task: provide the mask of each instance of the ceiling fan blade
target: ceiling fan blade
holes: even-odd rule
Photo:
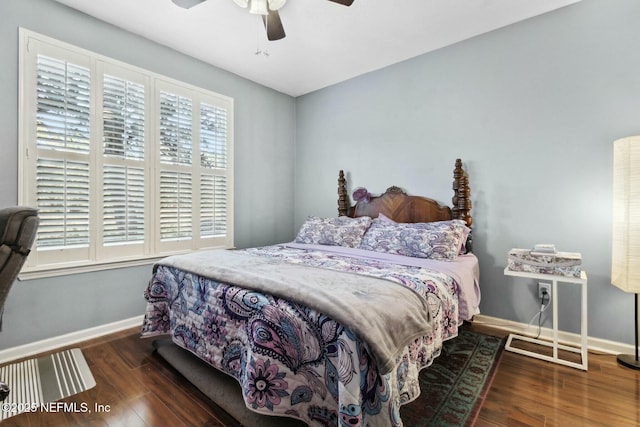
[[[330,1],[346,6],[350,6],[353,2],[355,0],[330,0]]]
[[[272,41],[281,39],[285,37],[286,35],[278,12],[276,11],[269,10],[269,14],[265,16],[265,15],[262,16],[264,25],[267,32],[267,36],[268,40]]]
[[[201,3],[207,0],[172,0],[174,4],[182,8],[188,9]]]

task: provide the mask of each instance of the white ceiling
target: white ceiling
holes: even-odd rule
[[[298,96],[460,41],[579,1],[575,0],[355,0],[352,6],[347,7],[325,0],[289,0],[279,12],[287,37],[278,41],[267,42],[261,19],[235,4],[233,0],[209,0],[188,10],[177,7],[171,0],[55,0],[78,10],[261,84],[292,96]],[[268,52],[268,56],[257,52]]]

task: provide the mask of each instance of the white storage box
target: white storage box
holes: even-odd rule
[[[557,275],[580,278],[581,272],[581,253],[564,252],[546,253],[535,252],[528,249],[514,249],[509,250],[507,268],[512,271]]]

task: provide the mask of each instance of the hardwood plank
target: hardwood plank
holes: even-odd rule
[[[486,398],[478,419],[477,427],[488,426],[562,426],[570,425],[591,426],[603,426],[608,425],[631,426],[640,425],[639,407],[640,399],[640,390],[637,386],[640,376],[640,372],[618,365],[614,355],[589,353],[589,371],[584,371],[547,362],[509,352],[505,352],[492,386]],[[473,325],[474,329],[484,332],[486,327]],[[508,335],[505,331],[493,330],[494,334]]]
[[[153,351],[152,340],[148,339],[141,339],[138,333],[133,333],[125,336],[117,341],[119,355],[129,367],[133,369],[150,363]]]
[[[109,411],[86,413],[47,413],[39,412],[18,415],[2,422],[2,426],[36,427],[47,426],[151,427],[178,426],[240,427],[238,423],[205,396],[154,352],[150,340],[139,338],[139,327],[71,346],[82,348],[98,385],[94,388],[63,400],[69,402],[109,405]],[[603,426],[608,425],[631,426],[640,425],[640,372],[617,365],[615,356],[595,353],[589,353],[589,368],[587,372],[535,359],[505,351],[475,427],[509,427],[516,426],[545,427],[574,425],[587,426]],[[505,336],[508,332],[482,325],[472,325],[473,330],[497,336]]]
[[[123,340],[114,341],[108,342],[100,346],[92,347],[83,352],[88,360],[92,360],[94,365],[90,365],[93,371],[94,367],[100,370],[100,374],[104,380],[114,387],[117,392],[127,397],[140,397],[150,392],[144,385],[139,371],[133,369],[126,363],[120,350],[119,344]],[[110,402],[103,402],[107,404]]]
[[[108,417],[103,417],[109,427],[152,427],[145,422],[128,404],[117,405],[109,414]]]
[[[3,427],[32,427],[31,420],[33,417],[28,414],[20,414],[4,420],[0,424]]]
[[[153,364],[148,364],[139,368],[142,372],[141,377],[147,388],[156,396],[161,400],[164,405],[188,425],[196,426],[209,425],[224,426],[215,416],[211,408],[198,402],[194,402],[194,398],[191,393],[187,393],[177,385],[173,385],[167,386],[167,377],[162,374]],[[194,403],[199,406],[199,410],[193,411]]]
[[[185,421],[181,419],[165,405],[157,395],[149,393],[135,399],[132,403],[133,409],[148,426],[160,426],[187,427],[188,425]]]

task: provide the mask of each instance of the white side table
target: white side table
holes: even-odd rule
[[[553,337],[551,342],[539,339],[516,334],[510,334],[505,347],[506,350],[543,360],[560,364],[584,370],[588,370],[587,351],[587,275],[585,271],[581,271],[581,278],[568,277],[564,276],[523,272],[512,271],[505,268],[504,275],[547,281],[552,283],[551,289],[553,326]],[[581,342],[579,347],[570,346],[559,344],[558,339],[558,283],[577,284],[581,286]],[[514,347],[510,344],[515,339],[552,348],[552,356],[550,356]],[[560,358],[558,352],[560,350],[581,354],[581,364],[576,362]]]

